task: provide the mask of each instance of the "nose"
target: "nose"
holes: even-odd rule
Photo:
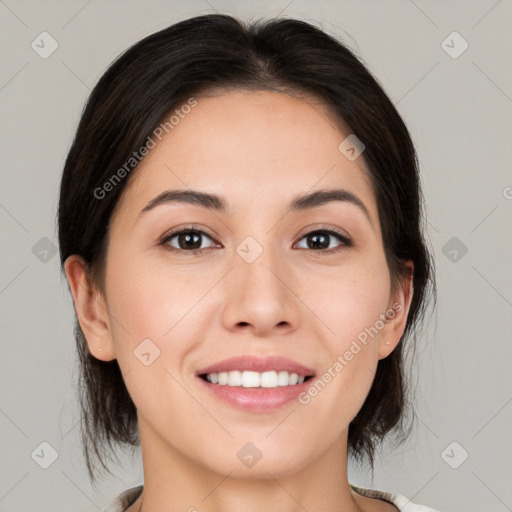
[[[297,296],[299,283],[293,270],[269,250],[265,249],[261,255],[253,262],[249,263],[242,258],[234,254],[234,266],[224,284],[225,300],[222,315],[222,323],[227,330],[240,333],[248,330],[253,336],[262,337],[288,334],[298,327],[300,311],[300,301]]]

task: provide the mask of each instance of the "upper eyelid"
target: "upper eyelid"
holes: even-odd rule
[[[182,233],[193,232],[208,236],[210,238],[216,242],[216,237],[204,229],[190,226],[184,226],[186,227],[179,228],[175,230],[172,230],[161,237],[161,241],[166,241]]]

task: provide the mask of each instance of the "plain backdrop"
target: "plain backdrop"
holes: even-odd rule
[[[88,481],[80,444],[77,404],[74,387],[77,375],[71,298],[59,268],[55,222],[60,174],[85,101],[95,83],[116,55],[141,38],[187,17],[214,12],[231,14],[246,19],[281,15],[303,19],[342,39],[364,60],[402,114],[417,146],[427,207],[428,237],[436,262],[439,301],[419,341],[418,359],[414,372],[417,379],[416,425],[408,441],[398,448],[384,446],[373,476],[363,468],[351,467],[351,483],[396,492],[445,512],[504,512],[512,509],[512,381],[510,369],[512,358],[512,143],[512,0],[444,1],[397,0],[376,1],[292,0],[258,2],[217,0],[182,2],[167,0],[126,1],[74,0],[68,1],[0,0],[0,106],[2,114],[0,219],[2,231],[0,288],[1,322],[0,477],[0,511],[21,512],[36,510],[83,512],[101,510],[123,490],[143,482],[140,458],[126,459],[120,467],[112,467],[117,477],[105,477],[95,490]]]

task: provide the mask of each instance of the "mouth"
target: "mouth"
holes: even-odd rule
[[[241,356],[222,361],[197,371],[196,376],[209,393],[219,400],[231,406],[245,411],[260,412],[266,412],[281,408],[289,403],[308,387],[310,382],[315,376],[314,370],[288,358],[277,356],[259,358],[254,356]]]
[[[286,386],[293,386],[303,384],[313,377],[300,375],[286,371],[276,371],[274,370],[263,372],[233,370],[228,372],[218,372],[200,374],[199,377],[208,382],[215,385],[235,387],[252,388],[274,388]]]

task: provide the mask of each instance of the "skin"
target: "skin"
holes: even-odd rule
[[[133,173],[112,220],[106,264],[105,293],[88,284],[81,256],[68,257],[65,266],[78,317],[92,355],[103,361],[117,359],[138,413],[145,481],[143,495],[128,510],[188,511],[191,507],[208,512],[279,510],[293,512],[301,510],[364,511],[397,511],[396,507],[381,500],[360,497],[350,489],[347,474],[347,428],[368,395],[378,360],[391,354],[403,333],[413,292],[411,279],[405,279],[392,295],[374,193],[364,167],[364,155],[350,162],[337,147],[350,132],[343,133],[325,108],[310,99],[300,99],[276,92],[235,91],[198,98],[198,105],[153,149]],[[375,323],[396,301],[403,307],[307,406],[294,401],[279,410],[263,413],[240,411],[211,396],[198,382],[194,371],[229,357],[248,354],[286,356],[313,369],[320,377],[349,347],[358,334]],[[222,195],[229,207],[224,214],[186,203],[165,204],[139,215],[142,209],[162,191],[180,188]],[[334,201],[312,209],[285,214],[288,203],[299,195],[328,188],[344,188],[357,196],[367,208],[370,221],[360,208],[348,202]],[[165,246],[158,243],[172,228],[187,228],[192,223],[209,234],[202,239],[202,251],[192,255],[176,237]],[[341,229],[355,244],[350,248],[330,236],[330,247],[342,250],[316,249],[305,235],[323,227]],[[132,352],[148,337],[162,351],[150,366],[145,366]],[[254,262],[248,264],[235,250],[247,236],[253,237],[264,250]],[[256,465],[248,469],[235,455],[249,441],[263,454]]]

